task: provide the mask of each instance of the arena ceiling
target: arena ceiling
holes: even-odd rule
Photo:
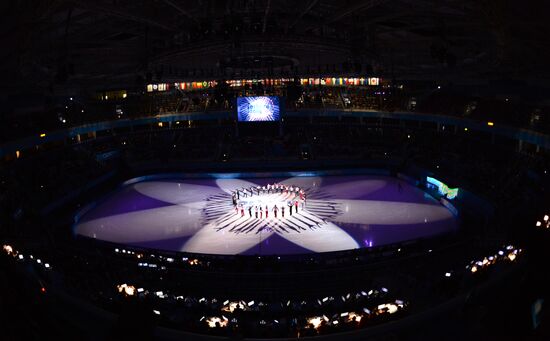
[[[39,1],[12,1],[0,3],[2,35],[1,68],[10,85],[37,86],[81,85],[102,86],[124,85],[130,82],[167,81],[179,79],[207,79],[309,74],[365,74],[406,79],[503,78],[539,77],[546,75],[549,54],[548,31],[543,10],[530,1],[528,6],[515,1],[465,0],[239,0],[156,0],[146,1],[124,0],[43,0]]]

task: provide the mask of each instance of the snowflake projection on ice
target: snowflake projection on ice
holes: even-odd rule
[[[307,191],[306,205],[290,217],[286,211],[285,218],[277,217],[270,210],[268,218],[259,219],[250,216],[247,210],[244,215],[236,212],[231,199],[232,192],[238,189],[254,187],[261,185],[241,179],[217,179],[214,186],[182,182],[154,181],[135,183],[131,188],[147,198],[157,199],[165,204],[160,207],[132,209],[126,212],[97,216],[82,221],[75,226],[75,232],[80,235],[120,243],[142,244],[157,241],[175,240],[184,238],[177,250],[186,252],[217,254],[240,254],[252,249],[265,240],[276,235],[285,241],[312,252],[327,252],[358,248],[364,241],[355,239],[348,233],[350,228],[364,228],[369,225],[406,227],[449,219],[453,216],[447,209],[437,203],[355,199],[377,191],[388,186],[388,179],[363,179],[324,185],[322,177],[294,177],[277,182],[282,184],[297,186]],[[286,201],[277,194],[265,194],[252,198],[248,205],[272,205]],[[103,204],[117,203],[116,198]]]

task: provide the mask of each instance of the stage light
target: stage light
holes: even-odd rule
[[[20,254],[21,255],[18,255],[19,260],[23,260],[24,259],[24,255]]]
[[[217,323],[220,327],[224,327],[227,326],[228,322],[228,319],[224,317],[222,318],[224,319],[217,317],[211,317],[206,320],[210,328],[215,328]]]
[[[3,245],[3,250],[9,255],[11,255],[13,252],[13,248],[9,245]]]
[[[383,312],[386,308],[389,314],[392,314],[398,311],[398,306],[392,303],[387,303],[389,304],[385,304],[377,305],[379,306],[377,308],[379,312]]]
[[[541,222],[539,221],[537,221],[536,224],[537,227],[541,226]]]
[[[308,323],[310,324],[316,329],[320,326],[322,319],[321,317],[312,317],[307,320]]]
[[[447,272],[445,273],[445,277],[451,277],[451,273]]]
[[[473,273],[477,272],[477,270],[478,270],[476,266],[474,266],[476,265],[472,266],[471,271]]]
[[[45,133],[41,133],[39,136],[42,138],[46,137],[46,134]]]
[[[70,97],[70,101],[73,101],[73,99],[74,98]]]
[[[464,131],[468,131],[468,128],[466,127],[465,126]]]
[[[120,293],[124,293],[125,296],[132,296],[135,294],[136,290],[134,286],[131,286],[124,283],[125,284],[118,285],[117,288],[119,292]]]
[[[363,308],[363,310],[366,314],[370,314],[372,312],[367,308]]]
[[[546,223],[549,219],[549,215],[545,215],[543,218],[543,219]]]
[[[488,124],[486,125],[490,126],[494,126],[494,123],[490,121],[486,123]]]
[[[350,314],[347,312],[343,312],[345,313],[341,313],[340,316],[343,317],[347,316]]]
[[[153,311],[156,315],[160,315],[160,311],[156,310],[153,310]]]

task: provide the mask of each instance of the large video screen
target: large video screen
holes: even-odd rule
[[[280,104],[279,97],[263,96],[256,97],[237,97],[237,107],[238,121],[241,122],[276,121],[280,121]]]

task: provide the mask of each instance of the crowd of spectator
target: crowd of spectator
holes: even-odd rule
[[[286,111],[294,111],[303,109],[316,110],[336,110],[409,111],[459,117],[485,122],[489,121],[505,125],[544,132],[550,132],[548,107],[521,101],[516,99],[469,96],[448,91],[388,85],[372,87],[333,87],[301,86],[292,84],[280,87],[258,88],[245,87],[236,89],[227,87],[188,91],[175,90],[149,93],[140,91],[130,93],[122,99],[87,99],[71,97],[54,103],[45,104],[42,109],[22,115],[16,113],[3,115],[2,133],[6,141],[35,135],[43,132],[67,128],[93,122],[153,116],[171,113],[198,113],[220,111],[233,112],[236,97],[260,95],[285,96]]]
[[[3,244],[3,256],[18,264],[30,266],[41,284],[40,292],[66,292],[117,314],[129,314],[128,307],[140,308],[132,314],[143,314],[139,318],[152,321],[152,326],[158,325],[196,333],[225,336],[238,335],[249,337],[302,337],[361,329],[397,319],[423,310],[472,289],[480,280],[485,281],[491,270],[498,267],[506,270],[509,264],[521,261],[522,250],[511,246],[504,247],[479,261],[467,261],[495,249],[493,243],[480,243],[469,240],[470,246],[465,253],[464,244],[446,246],[438,245],[436,249],[417,248],[402,251],[403,245],[391,246],[403,254],[393,260],[361,261],[351,267],[340,265],[342,271],[354,271],[358,282],[356,286],[340,282],[340,288],[312,282],[302,284],[303,288],[317,287],[292,296],[258,289],[244,294],[232,293],[235,284],[223,283],[224,290],[213,291],[207,283],[198,292],[186,284],[195,266],[204,263],[199,270],[204,273],[221,271],[217,264],[208,262],[209,257],[190,258],[185,255],[164,254],[140,249],[100,247],[99,252],[88,249],[77,253],[70,249],[46,250],[42,247],[29,247],[24,251],[10,244]],[[282,264],[291,266],[302,261],[287,260]],[[412,266],[422,261],[423,267]],[[229,274],[233,270],[223,269]],[[233,258],[232,263],[240,262]]]

